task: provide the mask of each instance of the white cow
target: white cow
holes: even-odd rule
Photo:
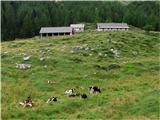
[[[71,90],[66,90],[65,93],[66,94],[72,95],[74,91],[73,89],[69,89]]]

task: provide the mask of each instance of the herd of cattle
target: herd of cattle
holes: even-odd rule
[[[82,94],[78,93],[75,92],[75,89],[68,89],[70,90],[65,90],[65,92],[63,92],[69,96],[67,97],[80,97],[82,99],[86,99],[87,98],[87,94],[83,93]],[[18,103],[24,107],[32,107],[33,106],[33,102],[30,96],[28,97],[27,98],[27,99],[21,102]],[[89,87],[89,94],[92,94],[101,93],[101,91],[100,87],[96,86],[93,86]],[[58,101],[58,97],[57,96],[53,96],[49,98],[46,103],[50,104],[50,103]],[[51,83],[49,82],[48,82],[49,84]]]

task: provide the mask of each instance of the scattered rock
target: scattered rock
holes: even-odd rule
[[[102,56],[102,53],[98,53],[99,56]]]
[[[107,57],[107,54],[104,54],[104,57]]]
[[[1,57],[5,57],[8,56],[8,52],[1,52]]]
[[[110,49],[110,50],[112,53],[114,57],[120,57],[120,52],[118,50],[114,49]]]
[[[95,72],[92,74],[96,75],[98,73]]]
[[[20,53],[20,55],[24,56],[28,56],[27,55],[26,53]]]
[[[72,51],[71,49],[70,53],[74,53],[73,49]]]
[[[139,53],[136,51],[132,51],[133,56],[134,55],[137,55]]]
[[[47,46],[52,46],[53,44],[52,43],[48,43]]]
[[[3,52],[4,54],[8,54],[8,52]]]
[[[78,50],[83,48],[80,46],[72,46],[73,51],[74,50]]]
[[[31,68],[31,64],[20,64],[16,63],[16,68],[22,69],[26,69]]]
[[[88,75],[84,75],[84,78],[88,77]]]
[[[86,51],[89,50],[89,47],[86,47],[85,49]]]
[[[92,54],[89,54],[89,56],[92,56]]]
[[[47,65],[45,65],[44,68],[47,68]]]
[[[128,63],[128,61],[124,61],[121,63],[125,63],[123,64]]]
[[[23,59],[25,61],[29,60],[30,58],[30,56],[24,56]]]
[[[88,46],[88,44],[84,44],[81,46],[86,47]]]
[[[46,59],[42,57],[41,56],[40,61],[44,61]]]

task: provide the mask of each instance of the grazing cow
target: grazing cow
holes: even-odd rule
[[[53,97],[55,96],[52,97],[47,100],[47,104],[48,103],[56,102],[57,101],[57,97]]]
[[[72,95],[74,92],[74,90],[72,89],[68,90],[66,90],[65,93],[66,94]]]
[[[87,97],[87,95],[85,94],[81,94],[81,98],[84,99],[88,98]]]
[[[21,105],[24,107],[32,107],[33,105],[33,104],[32,100],[29,96],[26,100],[19,103]]]
[[[90,88],[89,86],[90,94],[97,93],[101,93],[101,91],[99,87],[97,86],[91,86]]]
[[[55,84],[57,82],[49,80],[46,82],[49,84]]]

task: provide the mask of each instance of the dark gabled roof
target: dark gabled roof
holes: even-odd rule
[[[72,32],[72,28],[70,27],[42,27],[40,31],[40,33],[71,33]]]
[[[127,24],[125,23],[97,23],[97,26],[99,26],[99,28],[129,28]]]

